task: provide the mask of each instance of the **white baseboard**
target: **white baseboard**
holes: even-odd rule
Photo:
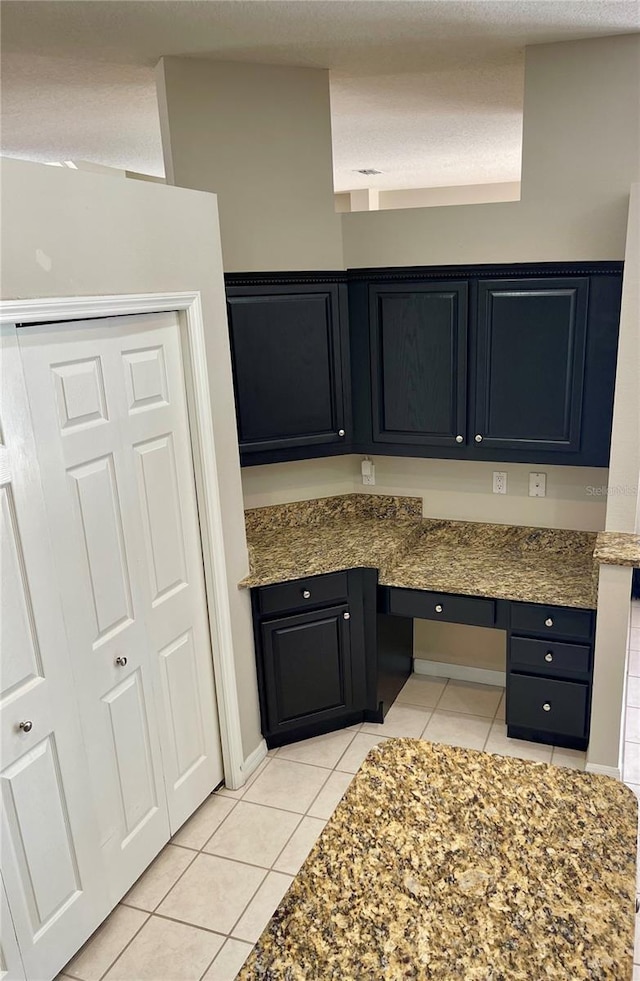
[[[243,785],[249,777],[257,768],[267,755],[267,746],[264,738],[254,750],[244,761],[241,765],[241,771],[243,778]]]
[[[506,673],[504,672],[436,661],[419,658],[414,658],[413,669],[416,674],[439,677],[501,687],[505,687],[506,681]]]
[[[622,778],[621,768],[619,767],[602,765],[593,763],[587,763],[585,768],[586,772],[612,777],[620,782]]]

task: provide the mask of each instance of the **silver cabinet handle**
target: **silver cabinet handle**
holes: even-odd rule
[[[482,442],[483,438],[481,434],[476,434],[475,437],[475,441],[478,443]]]
[[[464,437],[461,435],[457,435],[455,438],[455,439],[457,443],[461,443],[464,441]]]
[[[350,613],[348,612],[344,612],[343,615],[344,620],[350,620]]]
[[[547,651],[545,655],[545,661],[549,663],[553,662],[553,654],[551,651]]]
[[[311,597],[311,592],[307,589],[303,589],[302,594],[303,598],[308,599]]]
[[[441,604],[437,604],[436,606],[435,604],[435,611],[438,613],[442,613],[443,611],[443,607]]]
[[[552,618],[550,617],[549,617],[545,619],[545,625],[548,627],[552,627],[554,622]]]
[[[117,656],[115,659],[115,664],[122,667],[126,666],[128,660],[126,656]]]
[[[344,429],[340,429],[338,432],[338,436],[340,437],[344,437],[345,435],[345,431]]]
[[[32,729],[33,725],[32,721],[28,720],[26,721],[20,722],[18,728],[25,733],[29,733]]]
[[[543,710],[546,712],[550,712],[551,710],[551,704],[547,702],[545,702],[542,706]]]

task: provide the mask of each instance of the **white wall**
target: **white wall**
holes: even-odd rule
[[[240,475],[215,196],[161,185],[5,159],[1,160],[2,243],[1,296],[6,299],[200,290],[207,336],[207,356],[213,405],[213,422],[218,460],[229,590],[243,745],[245,757],[260,743],[260,733],[249,597],[235,586],[247,573],[247,561]]]
[[[176,185],[216,192],[219,201],[221,234],[225,270],[341,269],[343,264],[340,217],[334,211],[328,71],[169,57],[162,59],[156,72],[167,181]]]
[[[342,215],[345,264],[349,267],[391,265],[620,259],[624,255],[629,186],[640,178],[638,93],[640,89],[640,34],[528,47],[526,51],[523,135],[522,197],[520,202]]]

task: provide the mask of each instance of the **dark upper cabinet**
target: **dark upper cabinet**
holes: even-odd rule
[[[369,291],[372,411],[373,443],[403,443],[415,445],[453,445],[466,428],[467,284],[452,282],[409,286],[396,284],[388,286],[372,285]]]
[[[477,309],[474,337],[476,349],[472,422],[472,439],[486,447],[524,452],[530,450],[577,453],[581,447],[583,391],[585,361],[589,280],[583,278],[519,281],[479,281],[478,286]]]
[[[342,321],[346,319],[345,287],[338,284],[302,284],[249,287],[227,287],[227,303],[240,449],[243,460],[270,451],[270,459],[277,459],[272,451],[285,451],[283,458],[293,458],[287,450],[329,445],[334,453],[346,442],[350,418],[348,335]]]

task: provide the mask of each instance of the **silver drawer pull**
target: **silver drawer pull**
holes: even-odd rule
[[[308,599],[311,597],[311,592],[306,589],[302,591],[302,594],[303,598]]]
[[[32,729],[33,725],[32,721],[28,720],[26,721],[20,722],[18,728],[25,733],[29,733]]]
[[[461,435],[457,435],[455,438],[456,442],[460,444],[461,443],[464,441],[464,437]]]
[[[344,620],[350,620],[350,614],[349,612],[345,612],[343,615]]]
[[[546,712],[550,712],[551,710],[551,704],[547,702],[545,702],[542,706],[543,710]]]
[[[442,613],[443,611],[443,607],[441,604],[437,604],[436,606],[435,604],[435,611],[438,613]]]
[[[339,437],[343,437],[346,435],[344,429],[340,429],[338,432]]]
[[[545,625],[548,627],[552,627],[554,622],[552,618],[550,617],[549,617],[545,619]]]
[[[476,434],[475,437],[474,436],[476,442],[478,443],[482,442],[483,438],[484,437],[480,434]]]
[[[547,651],[544,658],[546,662],[551,663],[553,660],[553,654],[551,651]]]

